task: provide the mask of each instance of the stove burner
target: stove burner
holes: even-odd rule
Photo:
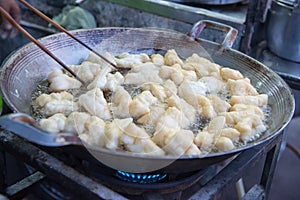
[[[167,174],[142,174],[130,173],[122,171],[117,171],[115,175],[115,176],[124,181],[132,183],[147,184],[153,183],[157,183],[163,180],[167,177]]]

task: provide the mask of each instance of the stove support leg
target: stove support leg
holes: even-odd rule
[[[260,182],[260,183],[253,186],[242,198],[242,200],[251,200],[253,199],[268,200],[272,182],[277,164],[281,148],[282,143],[284,139],[284,132],[278,136],[279,140],[278,141],[267,153]]]
[[[267,154],[266,160],[264,166],[262,175],[260,183],[260,185],[264,187],[265,195],[265,199],[268,199],[268,197],[271,187],[272,182],[277,164],[281,148],[282,139],[281,142],[277,143]]]
[[[6,183],[6,167],[5,152],[1,147],[0,150],[0,194],[3,193],[1,194],[5,193]]]

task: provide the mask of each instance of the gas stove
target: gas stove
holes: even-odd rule
[[[134,174],[112,169],[98,162],[81,149],[72,146],[60,148],[47,148],[32,144],[5,130],[0,129],[0,193],[11,199],[20,199],[24,198],[57,200],[72,199],[194,199],[220,199],[229,185],[235,185],[237,181],[245,175],[252,166],[267,155],[262,172],[260,181],[245,193],[244,199],[258,199],[263,197],[267,198],[271,185],[274,172],[277,162],[283,135],[279,134],[267,142],[242,152],[226,161],[200,170],[181,174],[179,168],[177,173],[170,173],[154,172],[143,174]],[[112,14],[117,13],[126,6],[134,9],[138,13],[143,12],[145,22],[157,20],[159,25],[168,25],[172,29],[188,27],[184,30],[189,30],[193,23],[201,19],[210,19],[232,25],[239,30],[242,35],[233,47],[246,53],[251,43],[253,19],[263,18],[269,1],[261,1],[260,8],[262,12],[257,12],[256,1],[240,1],[236,4],[211,6],[198,4],[198,2],[183,2],[167,1],[141,0],[139,5],[134,1],[108,0],[110,1],[99,1],[100,6],[105,5]],[[108,26],[131,25],[123,23],[132,21],[127,15],[123,16],[123,21],[118,22],[119,18],[113,19],[103,9],[103,13],[95,13],[96,17],[101,14],[99,24]],[[263,62],[270,62],[272,55],[263,44],[263,48],[252,55]],[[8,154],[21,163],[23,173],[17,174],[6,161]],[[286,68],[273,68],[284,76]],[[207,34],[208,38],[216,38],[215,35]],[[133,16],[133,10],[129,10],[128,16]],[[88,7],[88,0],[81,5]],[[16,176],[12,182],[10,173]],[[294,74],[290,70],[287,74]],[[180,23],[185,26],[176,26]],[[296,77],[289,76],[292,80]]]
[[[267,154],[266,160],[260,182],[255,185],[246,193],[244,197],[260,197],[268,195],[277,161],[283,134],[280,134],[274,138],[254,148],[249,149],[230,159],[225,162],[219,163],[197,171],[185,173],[180,173],[180,168],[177,173],[160,173],[152,172],[144,174],[134,174],[112,169],[94,160],[86,154],[82,150],[72,146],[60,148],[46,148],[32,144],[5,130],[0,130],[0,144],[1,148],[0,165],[1,172],[0,177],[0,192],[11,199],[20,199],[29,195],[31,198],[55,200],[56,199],[118,199],[213,199],[220,198],[228,186],[234,184],[257,162]],[[17,181],[12,184],[8,175],[12,166],[8,166],[5,157],[8,153],[18,160],[24,163],[27,170],[26,176],[20,174]]]

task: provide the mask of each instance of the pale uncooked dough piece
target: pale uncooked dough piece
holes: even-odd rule
[[[155,65],[159,66],[164,65],[164,57],[162,55],[158,54],[153,54],[149,57],[151,58],[151,63],[152,61]]]
[[[240,138],[243,142],[247,142],[253,139],[255,136],[260,134],[266,130],[266,127],[259,116],[254,114],[250,115],[248,115],[248,116],[240,120],[234,127],[235,128],[240,132]]]
[[[199,131],[195,137],[194,140],[194,144],[198,146],[199,147],[201,151],[206,152],[211,152],[214,146],[215,136],[206,131]]]
[[[207,89],[204,83],[197,81],[198,82],[186,80],[181,83],[181,84],[178,88],[178,95],[184,99],[187,102],[193,106],[194,106],[197,110],[198,104],[196,96],[197,94],[204,95],[206,94],[207,90]]]
[[[198,80],[203,83],[206,87],[207,88],[207,92],[211,94],[217,94],[223,92],[221,91],[225,91],[226,87],[226,83],[224,81],[220,80],[215,77],[211,76],[205,76]]]
[[[78,102],[75,102],[67,100],[57,100],[55,99],[46,104],[45,105],[42,109],[44,114],[47,116],[49,116],[53,115],[57,113],[62,113],[67,116],[68,115],[72,112],[74,111],[78,111],[79,110],[79,106]]]
[[[150,82],[157,83],[163,83],[163,81],[159,75],[158,76],[159,68],[152,63],[151,62],[147,62],[140,65],[136,66],[125,75],[124,84],[142,85],[142,84]]]
[[[216,142],[215,146],[218,150],[219,151],[223,152],[228,151],[229,151],[235,148],[235,147],[231,139],[227,137],[221,136],[222,137],[218,137],[216,140]]]
[[[89,113],[85,112],[72,112],[67,118],[66,120],[65,127],[64,131],[66,132],[73,133],[79,135],[83,133],[88,130],[87,129],[86,124],[85,124],[90,117],[91,116]]]
[[[74,111],[78,111],[79,107],[78,103],[73,101],[74,99],[73,95],[69,93],[64,91],[65,92],[46,94],[42,94],[38,97],[36,98],[35,102],[37,106],[41,107],[42,112],[45,116],[49,116],[53,115],[57,113],[62,113],[67,116],[68,115],[72,112]]]
[[[231,96],[230,100],[230,104],[232,105],[237,104],[244,104],[253,105],[261,107],[266,106],[268,102],[268,95],[266,94],[258,94],[260,95],[250,96],[235,96],[237,95]]]
[[[183,70],[179,64],[175,64],[172,66],[168,66],[162,65],[160,68],[159,72],[159,76],[164,79],[170,79],[177,85],[181,84],[184,80],[188,80],[195,81],[197,80],[197,76],[195,72],[196,71],[191,71]]]
[[[171,80],[169,79],[167,80],[162,84],[165,89],[165,91],[168,97],[173,96],[171,95],[177,94],[177,88],[176,84]]]
[[[76,79],[65,74],[63,74],[61,70],[55,68],[49,75],[48,78],[48,80],[50,84],[49,88],[50,90],[55,92],[62,91],[70,89],[77,89],[81,87],[82,85],[82,83]]]
[[[146,114],[148,114],[150,111],[150,106],[158,101],[157,98],[152,95],[150,91],[144,91],[135,97],[133,99],[130,103],[129,106],[129,111],[130,115],[134,118],[139,118]]]
[[[132,122],[133,123],[128,124],[124,129],[124,133],[121,137],[120,139],[121,143],[125,146],[126,150],[135,153],[151,155],[163,155],[165,154],[163,150],[154,143],[144,129],[139,127]]]
[[[230,112],[219,113],[219,115],[225,116],[227,124],[232,126],[239,122],[240,120],[248,116],[253,114],[257,115],[260,119],[264,119],[264,117],[265,117],[263,112],[259,107],[251,105],[237,104],[236,104],[230,108]]]
[[[163,104],[157,104],[159,105],[151,106],[150,108],[150,112],[144,115],[137,120],[137,123],[145,125],[151,129],[153,129],[155,127],[158,120],[160,116],[164,113],[166,108],[165,107]]]
[[[114,70],[114,67],[97,55],[95,53],[91,52],[90,52],[87,59],[85,60],[87,61],[98,64],[101,66],[101,69],[106,68],[110,68],[110,71]],[[109,52],[105,52],[105,53],[101,55],[105,58],[111,63],[115,65],[117,64],[115,60],[115,57],[111,54]]]
[[[90,62],[88,61],[84,61],[79,65],[70,65],[68,66],[79,78],[85,82],[87,82],[92,81],[101,69],[101,67],[99,64]]]
[[[104,97],[102,90],[98,89],[100,88],[96,88],[91,90],[86,93],[79,96],[79,104],[87,111],[92,115],[98,116],[100,118],[106,120],[108,120],[112,118],[112,116],[106,100]]]
[[[97,88],[102,88],[100,89],[104,88],[107,82],[107,75],[110,71],[110,68],[104,68],[100,70],[93,81],[87,86],[87,89],[90,90]]]
[[[223,80],[228,81],[228,79],[229,79],[235,80],[242,79],[244,78],[242,74],[241,75],[240,71],[232,69],[227,67],[224,67],[220,69],[220,74]]]
[[[62,92],[47,94],[44,93],[37,97],[35,101],[36,105],[40,107],[42,107],[46,105],[48,103],[53,100],[64,100],[73,101],[74,98],[72,94],[65,91]]]
[[[228,111],[231,107],[231,105],[224,100],[223,100],[219,97],[216,95],[208,95],[207,97],[211,102],[214,110],[217,114],[220,113],[224,112],[228,112]]]
[[[217,115],[216,111],[215,111],[211,100],[206,97],[202,95],[197,94],[196,97],[198,105],[197,108],[198,113],[204,118],[207,119],[212,119],[217,116]]]
[[[183,66],[184,69],[190,70],[193,68],[199,78],[201,78],[205,76],[213,76],[217,78],[222,79],[220,74],[220,70],[221,66],[215,63],[214,63],[207,59],[196,54],[193,54],[193,55],[187,58]]]
[[[44,130],[50,133],[58,133],[64,130],[65,128],[66,119],[68,119],[62,113],[58,113],[48,118],[41,119],[39,122],[40,127]]]
[[[181,129],[181,120],[183,115],[182,112],[175,107],[168,107],[168,109],[158,118],[155,129],[157,131],[166,127],[171,128],[177,130]]]
[[[176,156],[187,155],[198,155],[201,153],[199,149],[198,150],[193,147],[195,147],[193,142],[194,138],[193,132],[189,130],[177,129],[172,128],[167,126],[163,126],[163,127],[155,132],[152,138],[153,141],[164,150],[167,154]]]
[[[182,128],[186,128],[191,125],[195,121],[196,117],[196,109],[185,101],[185,100],[181,98],[174,94],[175,95],[170,96],[167,101],[169,107],[175,107],[182,112],[182,117],[179,123]]]
[[[112,97],[112,103],[111,107],[113,118],[126,118],[130,117],[129,108],[130,102],[131,104],[132,99],[130,95],[122,86],[118,86],[114,93]]]
[[[164,102],[167,96],[167,93],[165,89],[162,85],[155,83],[149,82],[151,83],[146,83],[142,85],[142,89],[143,91],[147,90],[151,92],[153,95],[155,97],[162,102]]]
[[[107,124],[105,142],[105,147],[108,149],[115,150],[120,148],[121,143],[120,139],[123,134],[125,129],[133,120],[132,118],[126,118],[124,119],[115,119],[110,123]]]
[[[172,50],[169,50],[165,53],[164,58],[164,63],[169,66],[171,66],[175,64],[179,64],[181,66],[183,65],[183,61],[181,60],[177,54],[177,53],[174,49],[170,49]]]
[[[88,144],[92,146],[100,147],[104,147],[105,143],[105,139],[106,135],[105,134],[106,123],[101,119],[95,116],[91,116],[87,121],[85,124],[88,130],[79,135],[79,138]]]
[[[142,53],[143,54],[134,54],[124,53],[120,55],[119,54],[118,58],[115,58],[115,61],[118,67],[118,68],[125,69],[130,69],[135,66],[144,63],[151,61],[150,57],[146,54]]]
[[[118,86],[122,85],[124,81],[124,78],[122,74],[118,72],[117,72],[113,74],[109,73],[107,75],[107,80],[105,86],[102,88],[100,89],[107,90],[114,92]]]
[[[243,78],[245,79],[241,79],[235,80],[229,79],[227,83],[230,90],[231,96],[235,95],[238,96],[249,96],[247,95],[253,96],[258,95],[258,93],[256,89],[255,89],[253,85],[251,85],[250,80],[247,78]]]
[[[222,128],[220,135],[221,136],[227,137],[231,139],[233,141],[238,141],[240,136],[240,132],[237,129],[228,127],[223,129]]]

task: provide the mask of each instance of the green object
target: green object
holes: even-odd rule
[[[96,21],[93,15],[88,11],[78,6],[66,5],[68,6],[64,7],[61,13],[53,18],[54,21],[64,27],[65,29],[69,30],[82,29],[91,28],[95,28],[96,26]]]

